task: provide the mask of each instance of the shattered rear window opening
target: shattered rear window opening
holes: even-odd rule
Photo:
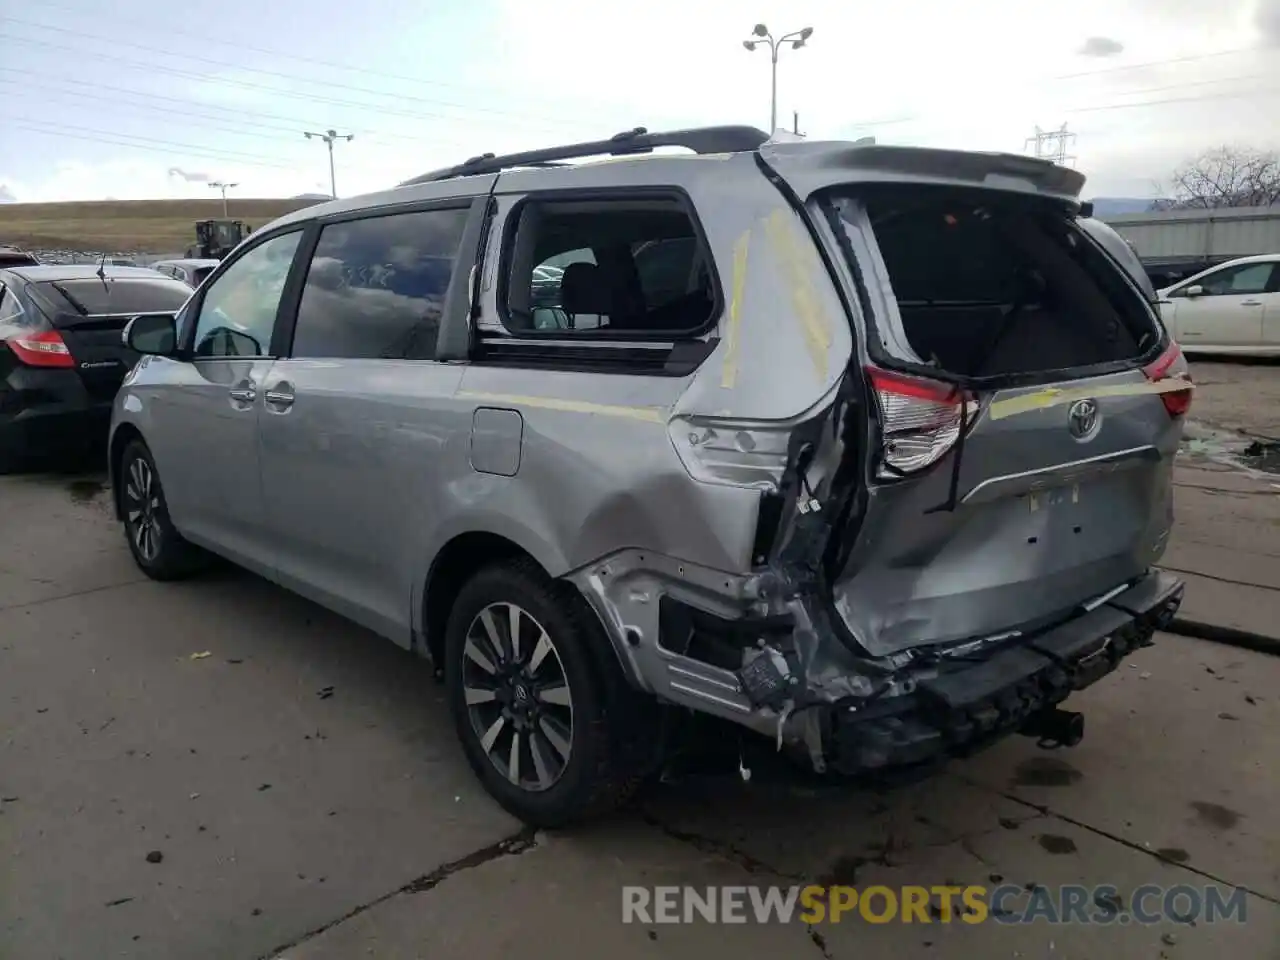
[[[1061,207],[1045,200],[950,189],[892,188],[837,195],[831,201],[843,230],[857,230],[863,208],[888,276],[902,330],[921,361],[956,375],[975,378],[1089,367],[1137,359],[1153,344],[1157,331],[1150,308],[1112,260],[1092,243]]]

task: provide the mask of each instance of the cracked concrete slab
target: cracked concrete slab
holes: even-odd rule
[[[341,960],[372,955],[380,960],[459,960],[485,957],[562,958],[568,955],[608,956],[610,960],[704,958],[712,956],[820,958],[803,925],[622,923],[622,889],[624,885],[706,887],[788,882],[748,871],[713,853],[705,853],[634,820],[621,819],[570,835],[540,834],[534,847],[518,856],[497,858],[451,877],[426,894],[401,893],[332,930],[278,954],[278,960]]]
[[[1274,759],[1280,752],[1280,658],[1201,641],[1160,634],[1156,646],[1135,655],[1131,664],[1069,701],[1067,707],[1086,713],[1085,741],[1069,751],[1046,753],[1024,738],[1009,741],[953,769],[966,778],[1074,818],[1144,848],[1184,851],[1188,865],[1280,899],[1280,778]]]

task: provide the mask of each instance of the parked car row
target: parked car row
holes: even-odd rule
[[[1078,222],[1083,175],[1035,158],[837,143],[776,143],[752,128],[719,127],[655,135],[639,129],[599,142],[472,160],[375,195],[326,203],[287,215],[245,239],[193,293],[139,312],[125,332],[136,363],[115,397],[108,454],[117,514],[138,567],[159,581],[192,575],[215,553],[337,611],[436,663],[469,764],[498,802],[530,824],[567,824],[618,804],[686,742],[689,716],[730,725],[726,743],[755,742],[814,772],[840,777],[941,762],[1019,731],[1054,746],[1079,742],[1084,720],[1060,704],[1111,671],[1175,614],[1183,584],[1156,569],[1172,525],[1172,466],[1192,394],[1185,361],[1139,281]],[[79,329],[116,336],[100,304],[64,330],[66,357],[81,360]],[[682,145],[695,156],[640,155]],[[615,154],[629,162],[564,163]]]

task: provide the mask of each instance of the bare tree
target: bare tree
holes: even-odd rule
[[[1280,155],[1273,151],[1225,146],[1204,152],[1173,172],[1168,209],[1208,209],[1212,208],[1269,206],[1280,203]]]

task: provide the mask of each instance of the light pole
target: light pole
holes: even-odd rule
[[[771,55],[771,117],[769,133],[771,137],[777,128],[777,70],[779,50],[782,44],[790,41],[793,49],[801,48],[812,34],[814,28],[808,27],[784,35],[775,39],[764,23],[757,23],[753,29],[753,39],[743,40],[743,46],[749,51],[754,51],[758,44],[767,44]]]
[[[238,183],[221,182],[211,182],[207,185],[212,189],[219,189],[221,193],[223,212],[224,219],[228,217],[228,210],[227,191],[238,186]]]
[[[328,148],[331,179],[331,196],[336,199],[336,179],[335,174],[333,145],[336,140],[351,141],[355,135],[340,135],[334,129],[330,129],[324,133],[312,132],[303,132],[307,139],[317,138],[325,142]]]

